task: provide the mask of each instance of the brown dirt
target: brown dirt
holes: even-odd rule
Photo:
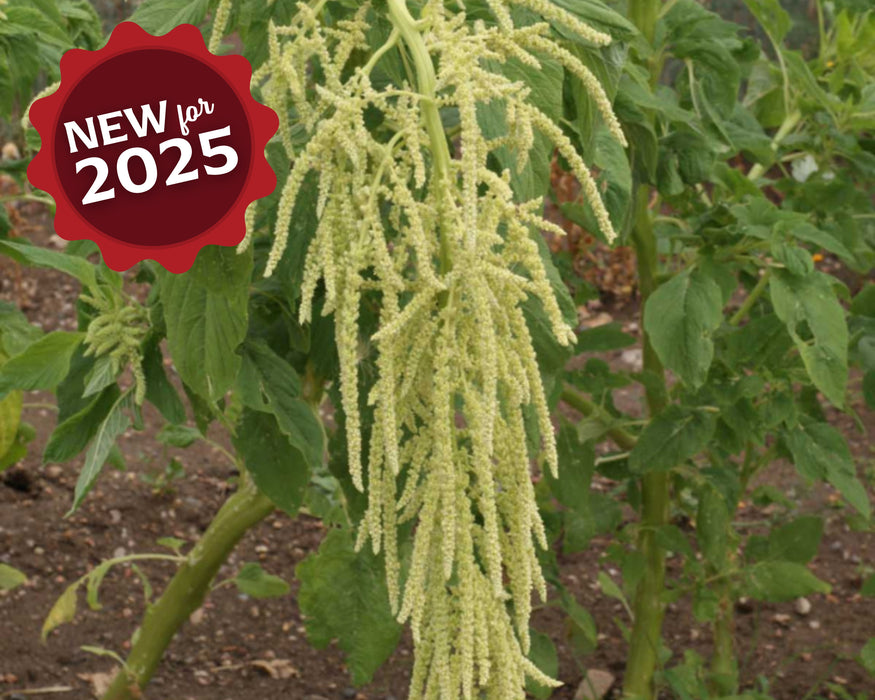
[[[80,511],[64,520],[81,460],[63,465],[42,465],[39,456],[55,422],[51,409],[31,405],[24,414],[38,434],[29,456],[0,482],[0,559],[25,571],[30,579],[23,587],[0,596],[0,697],[15,697],[16,690],[64,686],[71,690],[38,698],[92,698],[92,675],[112,671],[113,661],[81,651],[83,645],[101,646],[124,654],[143,608],[142,590],[131,570],[112,571],[101,588],[102,611],[90,611],[81,597],[76,621],[53,632],[44,646],[38,637],[43,618],[67,584],[106,558],[124,553],[158,551],[155,539],[170,535],[194,542],[226,496],[231,469],[217,450],[201,443],[186,450],[165,449],[152,438],[162,423],[156,412],[145,410],[146,430],[122,438],[128,472],[108,469]],[[294,520],[277,512],[248,534],[218,578],[232,577],[241,562],[253,561],[293,582],[290,596],[265,602],[247,599],[226,586],[211,594],[200,618],[187,624],[171,647],[145,697],[158,700],[329,699],[387,700],[405,698],[413,653],[408,635],[368,687],[353,690],[338,649],[315,650],[308,645],[295,599],[294,566],[317,547],[325,530],[319,521],[304,515]],[[851,532],[830,488],[803,489],[787,464],[769,471],[769,482],[800,497],[803,511],[824,513],[829,523],[813,571],[834,585],[832,595],[811,597],[812,613],[801,618],[790,603],[777,605],[753,604],[738,611],[737,642],[746,684],[763,674],[777,700],[830,697],[824,682],[838,683],[851,693],[873,693],[875,682],[852,658],[875,631],[875,602],[857,594],[864,575],[875,562],[875,533]],[[587,666],[622,674],[626,645],[615,621],[629,622],[620,604],[601,595],[595,582],[599,568],[610,570],[612,564],[600,562],[608,541],[599,538],[587,552],[560,558],[563,580],[596,618],[600,635],[598,651],[583,660],[574,658],[564,636],[562,613],[550,607],[536,611],[532,625],[556,641],[560,655],[560,679],[567,683],[553,697],[570,699]],[[0,260],[0,297],[21,303],[30,318],[48,330],[71,327],[76,286],[57,272],[27,270],[20,285],[8,260]],[[678,657],[685,648],[707,655],[711,646],[707,627],[694,622],[688,604],[671,605],[666,620],[666,640]],[[154,494],[139,476],[163,468],[170,456],[179,458],[187,472],[170,495]],[[849,436],[859,464],[871,472],[874,461],[870,445],[842,415],[835,421]],[[172,566],[152,563],[143,566],[159,593],[172,572]],[[273,677],[252,662],[275,661],[288,677]],[[768,515],[748,505],[742,517],[757,521]],[[50,403],[51,397],[39,393],[27,395],[28,404]],[[875,416],[858,408],[869,431],[875,429]],[[50,245],[49,234],[42,229],[32,237],[41,244]],[[631,393],[617,398],[625,406],[634,405],[638,397]],[[611,361],[623,362],[620,352]]]

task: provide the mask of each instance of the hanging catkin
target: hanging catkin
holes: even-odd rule
[[[377,11],[366,2],[349,18],[327,26],[320,17],[324,2],[302,5],[290,26],[271,28],[270,54],[263,92],[279,112],[291,102],[310,139],[295,159],[279,203],[274,244],[266,274],[272,273],[286,249],[291,213],[304,178],[311,170],[319,173],[318,228],[307,253],[299,317],[309,322],[318,281],[325,282],[324,314],[334,313],[351,477],[357,488],[368,491],[368,506],[357,541],[384,553],[391,603],[401,621],[410,621],[416,649],[409,698],[523,698],[526,676],[548,685],[556,685],[527,659],[532,590],[547,595],[535,548],[547,545],[532,486],[523,411],[535,409],[547,468],[556,474],[557,456],[547,402],[522,304],[530,295],[538,298],[560,343],[574,343],[574,334],[564,321],[532,232],[555,227],[540,218],[541,201],[515,203],[509,170],[499,174],[487,169],[487,157],[501,146],[512,150],[523,168],[537,132],[548,136],[573,169],[605,235],[615,235],[590,172],[561,129],[529,100],[529,87],[494,70],[512,57],[536,68],[539,56],[552,58],[581,80],[616,139],[626,143],[605,93],[589,70],[551,38],[550,22],[561,23],[587,41],[603,45],[610,39],[547,0],[514,1],[549,21],[515,28],[509,2],[488,0],[497,23],[471,22],[437,0],[425,3],[419,21],[400,26],[398,17],[410,17],[402,0],[388,0],[395,30],[376,52],[368,45],[369,21]],[[358,388],[359,311],[363,293],[380,291],[379,329],[369,340],[376,347],[378,376],[367,399],[374,409],[368,455],[363,454]],[[397,45],[432,84],[372,85],[372,66]],[[459,157],[442,159],[443,131],[437,141],[426,111],[436,109],[459,113]],[[478,105],[503,102],[508,128],[504,135],[487,141],[477,121]],[[416,521],[410,568],[402,586],[396,535],[399,524]],[[361,49],[375,57],[362,68],[348,69],[349,56]],[[401,30],[417,32],[428,55],[410,50]],[[365,112],[382,113],[380,130],[367,127]]]

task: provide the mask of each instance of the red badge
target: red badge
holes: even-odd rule
[[[41,148],[27,170],[30,183],[54,196],[56,204],[55,229],[66,240],[92,239],[98,244],[109,268],[124,271],[143,259],[154,259],[173,273],[189,270],[199,250],[206,245],[236,246],[245,235],[244,212],[249,202],[272,193],[277,179],[264,157],[264,147],[279,125],[275,112],[253,100],[250,92],[251,66],[243,56],[214,56],[208,52],[198,28],[184,24],[157,38],[130,22],[117,25],[105,47],[97,51],[69,50],[61,57],[61,83],[57,92],[32,104],[29,117],[42,138]]]

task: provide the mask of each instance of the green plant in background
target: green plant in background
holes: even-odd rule
[[[184,467],[180,461],[174,458],[168,461],[163,470],[155,470],[141,475],[141,480],[152,488],[153,493],[157,495],[169,495],[175,492],[174,483],[176,481],[183,480],[186,476]]]
[[[797,517],[762,535],[744,536],[732,523],[738,502],[749,495],[754,477],[781,455],[792,460],[804,481],[825,480],[833,485],[866,523],[871,521],[870,501],[842,435],[826,422],[816,391],[838,409],[850,410],[846,395],[850,356],[872,371],[865,351],[871,341],[871,287],[864,287],[846,310],[841,301],[850,297],[846,285],[814,267],[824,250],[862,274],[872,268],[874,233],[867,187],[875,164],[865,129],[870,127],[871,64],[861,42],[872,32],[873,16],[841,10],[822,31],[821,54],[810,61],[781,45],[791,23],[777,2],[747,2],[769,36],[777,60],[771,60],[735,26],[691,1],[670,3],[631,0],[628,14],[639,30],[617,83],[615,107],[631,143],[629,171],[606,170],[607,184],[621,194],[631,213],[624,233],[635,247],[643,312],[643,371],[629,376],[603,368],[574,374],[563,398],[589,417],[577,430],[579,441],[603,434],[628,455],[622,460],[604,460],[600,472],[625,482],[627,499],[639,509],[641,520],[627,527],[608,555],[623,567],[625,593],[633,602],[624,698],[652,698],[666,684],[681,697],[720,697],[739,692],[738,666],[733,647],[733,604],[741,594],[757,600],[785,600],[829,589],[803,566],[816,554],[823,526],[821,518]],[[710,661],[688,654],[678,666],[661,639],[665,603],[691,595],[695,617],[712,625],[714,645]],[[643,384],[651,419],[637,435],[622,428],[631,418],[614,409],[610,391],[632,379]],[[592,529],[617,522],[587,513],[590,504],[576,502],[564,521],[568,539],[582,517]],[[582,334],[578,350],[627,346],[626,338]],[[683,572],[678,580],[666,580],[666,553],[683,558]],[[680,515],[694,519],[697,550],[673,521]],[[746,174],[726,161],[740,157],[755,164]],[[732,301],[740,283],[746,295],[737,308]],[[583,547],[589,538],[576,536],[571,548]],[[668,369],[678,382],[666,383]]]
[[[58,79],[60,59],[65,51],[74,47],[92,50],[99,48],[103,40],[99,17],[90,3],[85,0],[58,2],[51,0],[5,0],[0,6],[0,85],[0,112],[5,116],[20,114],[29,102],[41,80],[52,82]]]
[[[120,461],[116,438],[142,426],[141,404],[152,403],[167,421],[157,440],[182,449],[216,430],[230,438],[234,450],[221,450],[240,473],[238,488],[188,554],[171,542],[177,572],[146,614],[107,700],[133,697],[150,679],[170,639],[208,593],[216,573],[243,534],[277,508],[293,516],[302,505],[333,527],[318,550],[298,566],[299,604],[315,646],[338,640],[355,683],[367,683],[399,642],[402,620],[411,620],[416,648],[411,697],[549,697],[557,668],[553,642],[528,626],[533,588],[567,613],[571,644],[582,657],[598,644],[594,621],[562,584],[556,551],[582,551],[598,532],[614,535],[606,555],[622,572],[621,584],[601,573],[602,592],[623,602],[632,616],[623,697],[650,700],[662,692],[681,698],[768,698],[768,684],[744,689],[732,639],[736,599],[785,600],[829,589],[805,567],[817,551],[824,523],[756,480],[779,456],[792,460],[804,481],[826,480],[845,497],[855,527],[871,528],[870,502],[842,435],[827,422],[820,398],[849,413],[849,367],[860,366],[864,399],[875,405],[875,296],[870,285],[853,291],[816,265],[827,254],[861,276],[872,269],[875,229],[867,187],[873,176],[873,13],[840,4],[820,7],[818,52],[810,57],[784,47],[790,20],[775,0],[748,0],[769,41],[766,46],[692,0],[633,0],[615,7],[593,0],[311,2],[144,0],[131,18],[153,34],[185,21],[203,25],[213,51],[233,31],[255,69],[253,91],[280,114],[280,131],[266,151],[280,181],[275,192],[247,211],[247,239],[238,251],[207,247],[190,272],[177,276],[144,262],[136,276],[150,291],[144,303],[125,294],[122,277],[96,262],[92,244],[73,243],[62,253],[0,239],[0,253],[22,264],[58,269],[81,282],[77,332],[41,333],[12,308],[0,305],[0,399],[12,406],[19,390],[53,390],[60,414],[43,459],[62,463],[85,451],[72,507],[81,505],[108,460]],[[541,216],[554,152],[581,183],[584,199],[560,208],[589,231],[634,246],[643,311],[643,368],[625,373],[592,356],[579,371],[564,369],[571,356],[627,348],[637,341],[614,325],[573,334],[575,307],[538,231],[559,231]],[[684,598],[714,633],[711,657],[666,647],[661,631],[665,605]],[[739,502],[781,502],[786,513],[754,533],[733,524]],[[248,595],[282,595],[284,582],[248,564],[232,581]],[[636,382],[645,394],[645,418],[617,410],[612,392]],[[550,416],[561,399],[584,416],[578,423],[562,418],[555,439]],[[76,589],[63,595],[47,628],[72,617]],[[183,384],[185,404],[164,370],[165,346]],[[590,487],[596,471],[615,482],[609,496]],[[319,408],[329,402],[335,412],[327,436]],[[862,665],[873,669],[872,641],[859,653]],[[621,528],[623,499],[639,514]],[[544,465],[542,480],[530,480],[530,460]],[[666,575],[668,556],[679,558],[679,575]],[[0,440],[15,432],[0,412]],[[80,580],[95,596],[101,580]]]

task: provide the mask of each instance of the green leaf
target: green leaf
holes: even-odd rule
[[[293,447],[299,451],[310,468],[316,468],[324,463],[325,451],[325,434],[321,423],[314,410],[306,401],[299,399],[293,399],[280,404],[272,404],[277,421],[281,430]]]
[[[622,331],[620,323],[610,323],[581,331],[578,335],[576,349],[577,353],[590,352],[603,352],[628,347],[637,343],[636,338]]]
[[[41,635],[42,641],[45,642],[49,633],[58,626],[71,622],[75,616],[77,605],[77,592],[80,582],[76,581],[67,587],[63,593],[56,601],[46,618],[43,624]]]
[[[272,22],[277,26],[286,26],[290,24],[297,8],[294,2],[288,0],[266,3],[261,0],[244,0],[239,3],[235,3],[234,9],[237,10],[236,19],[233,23],[234,28],[240,37],[245,56],[253,66],[259,66],[267,60],[269,51],[268,42],[264,41],[264,37],[268,36],[268,23]],[[381,42],[371,46],[380,46]]]
[[[129,391],[117,398],[108,414],[99,427],[86,454],[84,465],[80,473],[75,486],[73,503],[68,515],[76,510],[95,483],[117,440],[130,426],[130,419],[125,411],[133,406],[133,398]]]
[[[62,381],[69,371],[71,357],[84,338],[84,333],[70,333],[59,331],[44,336],[10,359],[0,369],[0,399],[13,389],[30,390],[52,390]]]
[[[535,630],[530,630],[531,644],[528,657],[540,670],[548,676],[555,678],[558,674],[558,657],[556,649],[550,637]],[[554,689],[540,684],[527,677],[525,686],[526,692],[539,700],[548,700],[553,694]]]
[[[271,414],[247,409],[243,413],[233,442],[259,489],[273,501],[279,508],[292,515],[296,513],[302,502],[310,476],[309,465],[300,450],[290,444],[288,437],[282,432],[275,417]]]
[[[868,284],[862,288],[858,294],[854,298],[851,304],[851,312],[857,315],[875,318],[875,284]],[[2,303],[0,303],[0,327],[2,327]]]
[[[89,573],[86,579],[86,602],[91,610],[98,611],[103,608],[99,601],[99,589],[105,577],[115,562],[112,560],[106,560],[102,562]]]
[[[42,330],[28,322],[23,313],[13,304],[0,300],[0,353],[4,353],[8,358],[20,353],[28,346],[43,336]]]
[[[803,221],[779,221],[774,228],[775,232],[781,234],[785,232],[795,238],[805,242],[813,244],[829,252],[836,254],[844,260],[849,262],[854,260],[854,255],[847,247],[831,234]]]
[[[93,288],[97,286],[97,267],[85,259],[25,243],[9,241],[0,241],[0,252],[20,262],[30,265],[58,270],[77,278],[83,285]]]
[[[4,459],[16,443],[21,419],[23,398],[21,391],[13,391],[4,398],[0,399],[0,461]],[[0,350],[0,368],[7,362],[5,355]],[[4,468],[0,466],[0,472]]]
[[[695,131],[684,129],[678,129],[660,140],[660,145],[674,154],[677,158],[678,173],[684,184],[696,184],[707,180],[711,172],[715,158],[715,147],[707,137]]]
[[[96,396],[82,409],[57,425],[50,437],[43,454],[43,463],[62,463],[71,459],[85,449],[113,408],[120,395],[119,387],[112,385]]]
[[[621,523],[623,519],[621,508],[615,499],[607,495],[596,492],[590,492],[587,502],[587,507],[581,510],[575,509],[569,510],[563,513],[563,522],[565,530],[563,545],[563,553],[573,553],[582,551],[587,548],[594,537],[602,533],[613,533]]]
[[[727,360],[731,366],[735,364],[777,368],[786,365],[785,355],[793,346],[793,342],[785,327],[775,314],[770,313],[752,319],[743,326],[733,331],[726,337],[727,351]]]
[[[786,36],[792,24],[791,18],[787,11],[782,8],[778,0],[744,0],[745,4],[758,21],[768,33],[775,43],[780,44]]]
[[[82,398],[85,386],[85,378],[90,371],[94,364],[94,357],[85,357],[86,348],[82,343],[72,354],[69,371],[63,380],[59,383],[54,391],[58,407],[58,423],[61,423],[90,404],[93,398]]]
[[[252,267],[252,254],[237,255],[233,248],[206,245],[199,254],[192,268],[186,273],[177,275],[162,270],[159,274],[159,287],[167,329],[168,346],[175,365],[184,382],[204,398],[212,402],[221,398],[234,382],[241,363],[240,355],[235,351],[246,336],[248,312],[248,288]]]
[[[629,39],[638,33],[634,25],[622,15],[615,11],[599,0],[554,0],[555,4],[575,15],[586,23],[601,31],[609,33],[614,39],[621,40]],[[561,33],[567,33],[561,26],[556,26]],[[572,34],[571,37],[579,41],[580,37]]]
[[[800,52],[786,50],[782,52],[792,83],[796,89],[829,113],[836,107],[842,106],[842,102],[838,95],[834,95],[823,88],[820,84]]]
[[[85,385],[84,391],[82,396],[85,398],[92,396],[100,392],[109,386],[115,384],[118,373],[115,368],[115,363],[109,355],[107,355],[97,358],[94,365],[84,379]]]
[[[554,479],[547,469],[545,476],[555,498],[566,507],[583,512],[589,510],[590,487],[594,470],[594,451],[591,443],[583,443],[579,440],[576,429],[570,422],[563,421],[556,439],[559,462],[559,479]]]
[[[597,580],[600,588],[604,595],[617,600],[621,602],[626,609],[630,610],[629,604],[621,588],[608,574],[603,571],[598,571]]]
[[[793,245],[789,245],[783,242],[777,242],[773,241],[771,247],[772,254],[776,261],[784,265],[790,274],[803,277],[811,273],[814,269],[814,265],[812,257],[806,249]]]
[[[374,673],[386,660],[398,644],[402,629],[391,614],[382,562],[366,547],[355,553],[352,533],[348,530],[333,529],[329,532],[316,553],[309,556],[296,567],[296,575],[301,584],[298,596],[298,603],[306,623],[308,639],[317,648],[324,648],[335,639],[346,655],[347,664],[355,684],[360,685],[371,681]]]
[[[705,382],[713,357],[714,349],[711,334],[722,322],[722,296],[720,287],[713,279],[697,269],[693,271],[685,270],[657,288],[647,301],[644,312],[644,327],[658,356],[664,365],[673,371],[688,385],[696,389]]]
[[[173,424],[179,424],[185,422],[186,418],[185,408],[177,391],[169,381],[163,365],[163,358],[158,339],[154,338],[144,343],[142,364],[146,383],[146,400],[153,404],[168,421]]]
[[[870,597],[875,597],[875,574],[871,574],[862,585],[860,593],[865,596]]]
[[[875,637],[871,637],[860,651],[860,660],[862,665],[870,674],[875,675]]]
[[[771,602],[781,602],[816,593],[828,593],[832,590],[829,584],[819,579],[807,569],[805,565],[793,562],[781,561],[768,561],[754,564],[747,572],[745,592],[753,599]]]
[[[822,536],[823,530],[823,520],[815,516],[803,516],[776,528],[768,536],[768,555],[770,559],[790,561],[800,564],[806,564],[817,554]]]
[[[722,120],[731,116],[737,100],[741,70],[733,54],[743,46],[737,36],[740,26],[734,23],[725,21],[693,0],[679,0],[672,5],[663,18],[666,34],[665,40],[674,58],[687,62],[688,70],[681,74],[679,82],[692,92],[697,111],[701,110],[719,128]]]
[[[116,652],[102,647],[91,645],[83,645],[79,648],[84,652],[92,654],[99,657],[104,657],[113,659],[117,663],[121,664],[124,663],[124,659]]]
[[[606,129],[597,104],[582,81],[576,75],[566,71],[565,81],[566,107],[569,122],[574,129],[582,148],[582,157],[588,162],[592,161],[597,133],[603,131],[607,139],[606,144],[610,147],[610,141],[616,142]],[[607,47],[594,47],[572,40],[565,43],[564,47],[581,61],[597,79],[610,99],[615,95],[622,75],[627,52],[622,45],[614,44]],[[629,172],[629,163],[621,146],[618,151],[624,162],[617,164],[621,172]],[[599,169],[604,167],[596,162]]]
[[[27,455],[28,451],[26,446],[17,440],[5,454],[0,457],[0,473],[19,462]]]
[[[196,428],[188,426],[168,424],[161,429],[156,437],[160,443],[170,446],[182,448],[187,448],[197,440],[203,437],[202,433]]]
[[[770,281],[771,298],[776,314],[785,325],[797,348],[812,382],[833,404],[840,408],[844,406],[848,371],[847,349],[848,345],[848,332],[844,310],[837,299],[828,276],[815,272],[803,277],[796,276],[784,271],[776,271]]]
[[[255,410],[268,410],[275,415],[282,431],[302,454],[312,469],[323,463],[325,439],[321,424],[310,406],[298,397],[301,389],[300,380],[293,368],[262,340],[244,345],[244,365],[243,370],[247,372],[251,386],[240,393],[244,404]],[[261,394],[267,398],[267,405],[262,401]]]
[[[0,590],[7,591],[11,590],[23,584],[27,581],[27,575],[15,568],[4,563],[0,563]]]
[[[259,599],[283,597],[291,590],[289,584],[280,577],[268,573],[257,563],[246,563],[242,567],[233,581],[237,588],[243,593],[253,598]]]
[[[574,345],[561,345],[556,338],[539,298],[529,295],[522,305],[527,324],[532,337],[532,344],[535,350],[540,370],[548,395],[557,375],[574,353]],[[552,261],[549,249],[542,235],[535,234],[534,239],[537,244],[553,293],[557,300],[565,322],[573,326],[577,323],[576,307],[560,274]]]
[[[871,506],[866,488],[857,477],[854,461],[846,441],[840,432],[827,423],[807,420],[784,434],[785,441],[790,451],[797,470],[807,479],[828,481],[843,495],[845,499],[867,519],[871,516]]]
[[[689,558],[694,558],[694,553],[692,547],[685,533],[675,525],[667,524],[660,527],[656,532],[655,538],[657,545],[666,550],[677,554],[681,554]]]
[[[177,554],[181,554],[181,548],[187,544],[185,540],[174,537],[163,537],[156,540],[156,545],[167,548]]]
[[[593,163],[600,170],[599,183],[603,200],[611,221],[619,235],[623,234],[632,216],[631,198],[632,194],[632,173],[629,159],[623,147],[610,133],[604,125],[595,133],[595,151]],[[586,230],[599,231],[597,221],[593,218]],[[594,217],[591,207],[587,202],[587,213]]]
[[[642,474],[654,471],[665,471],[673,468],[702,451],[707,445],[715,430],[716,422],[713,414],[701,410],[684,408],[677,405],[671,405],[652,420],[643,431],[629,457],[629,468],[633,473]]]
[[[136,23],[148,32],[154,35],[164,34],[181,24],[190,24],[199,25],[205,18],[209,4],[207,0],[143,0],[131,16],[129,20]]]

